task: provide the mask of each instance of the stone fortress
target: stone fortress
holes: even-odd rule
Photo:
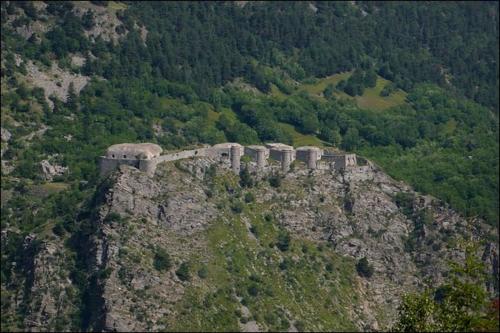
[[[196,149],[170,153],[162,155],[162,148],[158,145],[150,143],[140,143],[136,144],[124,143],[110,146],[106,151],[105,156],[100,156],[100,175],[105,176],[121,165],[130,165],[150,175],[154,175],[156,166],[160,163],[195,157],[209,157],[224,162],[230,162],[231,168],[238,175],[240,171],[241,160],[244,156],[258,170],[263,170],[273,161],[280,163],[282,172],[287,172],[290,168],[292,162],[296,160],[304,162],[309,169],[333,170],[343,169],[357,165],[356,155],[352,154],[332,152],[311,146],[299,147],[295,149],[291,146],[280,143],[268,143],[263,146],[257,145],[243,146],[237,143],[223,143],[212,146],[206,146]]]

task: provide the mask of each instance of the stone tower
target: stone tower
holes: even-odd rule
[[[239,174],[240,170],[240,158],[241,156],[240,151],[240,147],[235,145],[233,145],[230,150],[231,160],[231,167],[233,171],[235,174]]]
[[[311,149],[308,151],[307,166],[310,169],[315,169],[317,168],[318,152],[318,151],[314,149]]]
[[[282,153],[282,161],[281,159],[282,166],[282,170],[283,172],[287,172],[290,168],[290,167],[292,160],[292,150],[283,150]]]

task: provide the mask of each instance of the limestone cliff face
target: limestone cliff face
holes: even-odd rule
[[[289,232],[292,240],[299,239],[326,245],[339,255],[356,260],[366,257],[375,270],[371,278],[352,277],[350,281],[360,300],[349,309],[349,319],[357,329],[382,329],[394,319],[399,299],[403,293],[421,288],[424,280],[438,283],[447,271],[446,259],[460,259],[461,253],[451,249],[452,239],[470,232],[464,219],[434,198],[415,193],[406,185],[396,182],[370,164],[339,172],[306,170],[299,167],[285,175],[278,188],[271,187],[265,178],[270,174],[253,174],[255,185],[247,190],[255,196],[254,211],[243,211],[238,218],[249,230],[243,237],[256,238],[251,222],[255,214],[265,215],[279,227]],[[205,281],[194,274],[190,281],[182,281],[175,272],[181,262],[189,260],[192,266],[209,262],[214,256],[209,245],[211,238],[207,232],[216,221],[229,221],[238,209],[231,208],[235,201],[243,202],[237,178],[229,172],[228,167],[208,158],[199,158],[160,165],[153,179],[131,167],[124,166],[111,177],[111,185],[99,210],[98,231],[93,239],[92,253],[96,270],[103,271],[98,282],[102,290],[103,308],[98,310],[102,316],[95,328],[107,330],[163,330],[176,325],[171,319],[180,316],[178,306],[192,288],[210,288]],[[174,268],[162,272],[154,268],[155,254],[158,248],[167,249]],[[489,243],[485,255],[490,262],[498,260],[498,251],[493,243]],[[252,326],[240,326],[267,329],[272,326],[264,321],[254,320]],[[228,177],[223,186],[216,187],[212,179]],[[286,316],[292,324],[298,321],[291,312]],[[217,165],[216,172],[209,175],[210,165]],[[227,242],[221,241],[216,247],[223,249]]]
[[[30,234],[21,241],[17,253],[16,261],[11,263],[2,261],[2,264],[12,264],[10,283],[5,285],[6,289],[2,288],[2,311],[8,312],[23,313],[22,324],[19,329],[27,331],[67,331],[71,329],[71,318],[78,316],[78,308],[76,296],[76,289],[69,275],[68,263],[70,262],[69,253],[65,250],[64,245],[55,237],[44,237],[40,235]],[[7,231],[2,231],[2,252],[8,238],[19,237],[14,233]],[[9,323],[2,322],[2,326]],[[6,302],[9,298],[11,302]]]
[[[440,281],[447,272],[447,259],[461,259],[455,240],[465,234],[486,239],[491,232],[477,220],[473,230],[463,218],[434,198],[416,193],[406,185],[395,181],[371,164],[340,171],[307,170],[299,164],[276,182],[269,181],[279,170],[279,166],[267,167],[261,174],[250,168],[251,187],[242,187],[239,177],[233,174],[228,161],[221,162],[204,157],[160,164],[153,178],[132,167],[123,166],[104,181],[98,190],[83,235],[73,235],[75,253],[70,254],[58,237],[28,237],[23,241],[18,262],[19,285],[1,293],[13,301],[9,304],[25,312],[24,329],[34,331],[72,329],[77,321],[82,329],[104,331],[181,330],[313,330],[322,331],[387,329],[395,317],[402,294]],[[494,242],[486,242],[482,258],[498,280],[498,250]],[[358,276],[354,265],[365,256],[374,270],[370,278]],[[75,276],[74,255],[87,278]],[[488,287],[491,293],[498,292],[498,285],[490,283]],[[2,242],[13,235],[2,232]],[[184,264],[190,272],[181,271]]]

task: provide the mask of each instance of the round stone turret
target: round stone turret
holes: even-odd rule
[[[240,170],[240,158],[241,156],[240,147],[236,145],[232,145],[230,150],[231,158],[231,167],[233,171],[235,174],[239,174]]]
[[[322,154],[322,150],[317,147],[309,146],[303,146],[305,147],[301,147],[297,148],[296,153],[296,158],[306,163],[307,167],[310,169],[316,169],[318,160],[320,159]]]
[[[282,166],[282,170],[283,172],[287,172],[290,168],[290,167],[292,160],[292,155],[293,151],[291,150],[282,150],[282,162],[281,160]]]
[[[256,162],[257,166],[258,169],[262,169],[265,167],[266,163],[267,156],[268,150],[266,147],[258,145],[252,145],[244,147],[244,154],[250,157]]]
[[[150,143],[140,143],[136,144],[126,143],[121,144],[116,144],[109,147],[106,151],[106,158],[115,159],[149,159],[160,156],[162,149],[159,145]]]

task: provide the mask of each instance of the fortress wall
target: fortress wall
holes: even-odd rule
[[[309,158],[309,150],[297,150],[296,153],[296,159],[303,162],[307,163],[307,162]]]
[[[108,174],[112,171],[116,169],[121,165],[129,165],[139,169],[139,160],[135,159],[114,159],[101,156],[99,161],[100,175],[101,176],[105,176]]]
[[[334,166],[332,167],[337,170],[342,169],[346,167],[346,156],[344,155],[338,155],[324,154],[322,157],[322,161],[325,161],[330,163]]]
[[[182,159],[194,157],[198,157],[207,156],[207,149],[211,149],[209,148],[201,148],[199,149],[183,151],[175,153],[164,155],[162,155],[154,159],[157,163],[167,162]]]
[[[262,146],[251,146],[249,147],[244,147],[244,155],[248,156],[252,158],[252,160],[256,162],[258,168],[263,168],[266,164],[266,160],[269,155],[269,150],[266,148]]]
[[[355,154],[341,154],[329,152],[325,152],[317,147],[301,147],[296,150],[289,146],[278,143],[265,145],[269,147],[255,145],[244,147],[236,143],[225,143],[213,146],[162,155],[148,159],[108,158],[102,155],[99,161],[100,175],[104,176],[121,165],[130,165],[150,175],[154,174],[156,167],[158,163],[166,162],[195,157],[208,157],[222,161],[231,162],[231,168],[235,173],[239,173],[241,156],[246,155],[251,157],[257,163],[257,169],[263,169],[267,163],[267,158],[279,161],[284,172],[288,171],[293,160],[297,159],[306,163],[308,168],[324,170],[341,169],[348,167],[352,167],[357,165],[357,159]]]
[[[149,175],[154,175],[156,168],[158,162],[154,159],[149,159],[151,160],[145,159],[143,160],[139,160],[139,169]]]
[[[251,159],[255,161],[257,160],[257,156],[259,151],[255,149],[248,147],[244,147],[244,155],[253,158]]]
[[[207,156],[212,158],[221,159],[229,159],[230,155],[230,148],[208,148],[207,151]]]
[[[283,152],[281,150],[271,149],[269,151],[269,157],[274,160],[279,161],[281,162],[282,160]]]

